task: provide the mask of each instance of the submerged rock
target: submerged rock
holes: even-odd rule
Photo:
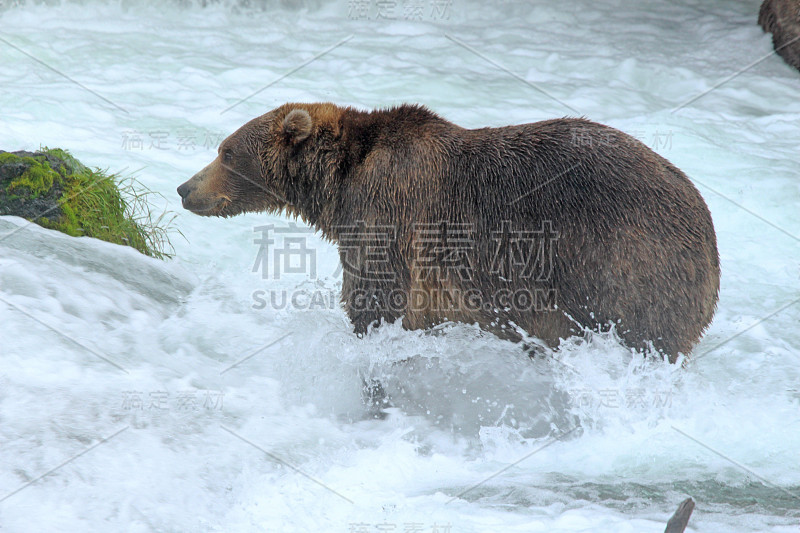
[[[689,519],[695,507],[695,503],[692,498],[688,498],[683,501],[668,522],[667,526],[664,533],[683,533],[687,527]]]

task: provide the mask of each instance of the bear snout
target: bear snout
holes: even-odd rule
[[[192,190],[190,183],[191,180],[184,183],[177,188],[177,191],[182,200],[185,200]]]
[[[198,215],[210,216],[218,214],[220,207],[227,198],[223,195],[218,194],[209,189],[208,166],[190,179],[178,187],[177,191],[182,200],[182,206],[186,209]]]

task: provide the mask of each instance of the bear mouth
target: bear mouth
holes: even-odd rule
[[[220,197],[209,202],[205,202],[200,204],[193,202],[187,202],[185,198],[182,201],[182,206],[193,213],[202,216],[212,216],[219,215],[229,201],[224,197]]]

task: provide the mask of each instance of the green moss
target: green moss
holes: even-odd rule
[[[7,163],[16,162],[22,160],[22,158],[12,153],[6,152],[2,152],[4,153],[0,153],[0,166]]]
[[[88,169],[63,149],[45,149],[30,156],[19,156],[7,153],[0,153],[0,172],[8,168],[23,170],[13,165],[24,165],[24,172],[11,180],[5,188],[3,200],[29,205],[32,199],[39,199],[40,205],[45,197],[51,199],[52,207],[47,211],[58,211],[52,216],[30,215],[31,209],[20,209],[20,214],[46,227],[60,231],[72,236],[88,236],[118,244],[130,246],[147,255],[163,259],[171,256],[172,247],[169,241],[170,226],[173,218],[166,212],[157,217],[153,216],[149,200],[154,193],[145,188],[133,178],[124,179],[99,169]]]
[[[52,169],[47,161],[41,161],[33,157],[21,158],[22,162],[28,165],[27,170],[19,177],[11,181],[7,188],[8,191],[16,191],[21,188],[26,189],[22,191],[17,191],[21,195],[29,195],[35,198],[43,193],[52,189],[54,182],[60,175]]]

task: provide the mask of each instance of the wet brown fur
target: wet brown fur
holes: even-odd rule
[[[800,0],[765,0],[760,7],[758,22],[765,32],[772,33],[773,46],[777,53],[790,65],[800,71]]]
[[[463,129],[416,105],[367,112],[328,104],[286,104],[246,124],[221,144],[218,158],[179,189],[186,208],[203,215],[231,216],[247,211],[281,212],[300,217],[334,243],[340,243],[340,228],[360,222],[394,227],[386,269],[393,281],[369,281],[344,269],[342,300],[357,332],[363,333],[374,321],[403,319],[404,328],[426,328],[446,320],[475,323],[505,339],[521,340],[517,327],[553,346],[584,328],[605,329],[611,322],[628,345],[643,349],[650,343],[674,361],[679,352],[687,355],[713,317],[719,288],[719,265],[714,228],[707,206],[687,177],[677,168],[633,138],[611,128],[582,119],[559,119],[502,128]],[[440,296],[472,289],[489,298],[496,290],[521,288],[555,290],[555,308],[523,312],[512,309],[446,310],[410,306],[399,312],[381,304],[371,310],[355,304],[354,296],[360,289],[380,294],[394,289],[410,293],[417,289]],[[502,277],[492,270],[493,234],[505,220],[515,228],[537,230],[547,220],[558,234],[552,254],[552,270],[545,280],[526,279],[515,273]],[[418,223],[472,224],[474,243],[469,255],[472,279],[425,277],[419,269]],[[341,259],[365,268],[364,248],[376,242],[361,241],[361,255],[340,249]]]

